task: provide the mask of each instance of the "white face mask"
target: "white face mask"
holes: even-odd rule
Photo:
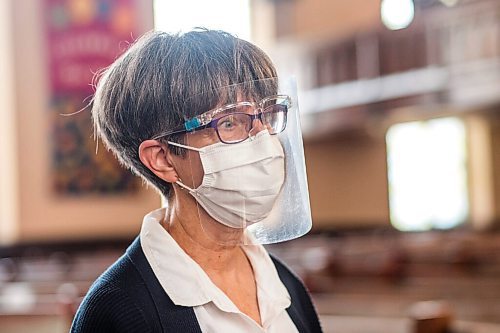
[[[240,143],[232,144],[217,143],[199,149],[170,142],[169,144],[199,152],[205,175],[199,188],[193,189],[179,181],[175,183],[191,192],[190,193],[212,218],[225,225],[234,228],[243,228],[249,225],[260,221],[267,217],[272,210],[284,182],[285,175],[284,156],[283,149],[278,139],[273,138],[266,130],[258,133],[255,137]]]

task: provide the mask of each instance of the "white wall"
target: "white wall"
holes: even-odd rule
[[[14,89],[15,81],[13,64],[14,60],[13,43],[12,1],[0,1],[0,43],[2,46],[0,49],[0,73],[2,73],[2,78],[0,81],[0,186],[0,243],[10,243],[16,238],[17,230],[17,225],[19,210],[18,203],[18,190],[16,182],[18,178],[17,167],[18,158],[17,151],[17,134],[16,130],[17,126],[15,108],[15,93]]]

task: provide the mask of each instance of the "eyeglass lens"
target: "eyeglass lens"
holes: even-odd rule
[[[225,115],[217,119],[216,129],[220,140],[225,143],[235,143],[243,141],[247,139],[249,133],[252,128],[252,123],[254,116],[251,114],[240,112],[236,108],[232,111],[236,113],[225,112]],[[287,105],[281,104],[273,104],[264,108],[258,117],[269,132],[271,134],[277,134],[283,131],[286,125],[286,121]]]

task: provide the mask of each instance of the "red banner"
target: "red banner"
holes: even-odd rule
[[[46,0],[47,35],[50,75],[52,91],[57,93],[80,92],[92,92],[90,85],[94,73],[98,70],[109,65],[127,47],[128,43],[138,33],[134,23],[138,20],[134,14],[134,4],[132,0]]]

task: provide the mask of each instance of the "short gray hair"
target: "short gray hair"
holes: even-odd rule
[[[139,147],[142,142],[177,126],[183,121],[211,109],[221,102],[221,97],[211,93],[222,87],[250,81],[276,77],[276,71],[272,63],[265,53],[256,46],[225,32],[203,29],[197,29],[184,34],[170,34],[163,32],[149,32],[139,39],[108,68],[103,71],[96,77],[98,81],[92,104],[92,116],[94,123],[95,132],[123,165],[152,185],[167,198],[171,196],[171,185],[158,177],[141,163],[139,156]],[[170,137],[165,139],[181,142],[181,137]],[[174,150],[175,154],[181,154],[179,150]],[[267,91],[277,87],[267,87]]]

